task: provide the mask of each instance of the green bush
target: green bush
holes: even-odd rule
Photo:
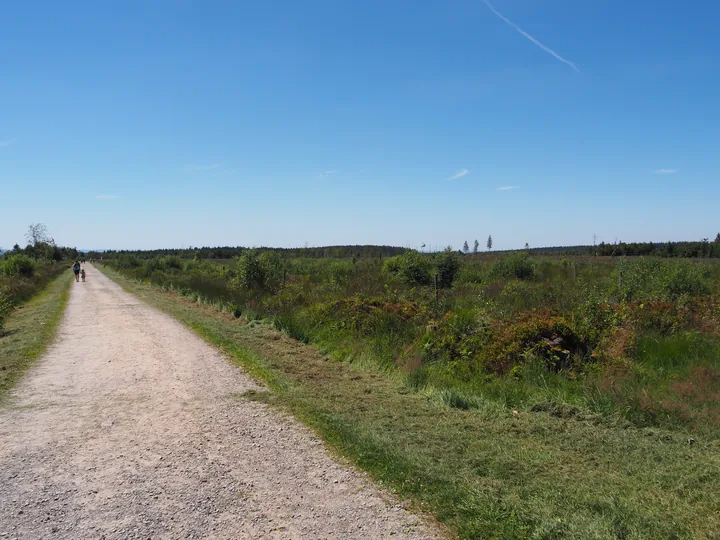
[[[509,279],[514,278],[524,280],[534,279],[536,275],[535,266],[527,253],[513,253],[494,262],[490,271],[493,278],[498,279]]]
[[[574,312],[574,323],[576,333],[593,346],[598,345],[604,339],[610,336],[614,330],[623,322],[625,317],[624,312],[606,301],[601,291],[594,289],[587,289],[585,300],[578,304]]]
[[[283,280],[286,271],[284,261],[278,253],[273,251],[264,251],[259,256],[260,263],[264,277],[264,284],[276,290]]]
[[[152,258],[145,261],[142,266],[143,272],[147,277],[153,276],[157,272],[163,272],[158,258]]]
[[[709,277],[709,268],[703,265],[683,261],[681,264],[675,264],[673,268],[669,271],[664,273],[661,278],[660,288],[664,299],[673,301],[682,296],[704,296],[711,293],[711,285]]]
[[[622,302],[627,302],[635,300],[649,299],[655,296],[652,290],[657,282],[657,275],[660,270],[660,262],[644,258],[634,261],[629,261],[623,257],[617,264],[615,273],[613,277],[615,281],[612,292],[617,299]]]
[[[712,290],[710,276],[710,269],[707,265],[686,261],[666,261],[655,259],[643,258],[631,261],[624,258],[617,263],[614,279],[613,294],[618,300],[627,302],[632,301],[655,300],[675,301],[682,296],[704,296],[710,294]]]
[[[9,277],[20,277],[29,278],[34,275],[36,268],[36,263],[29,257],[23,254],[16,254],[8,257],[4,262],[2,266],[2,273]]]
[[[437,258],[437,266],[439,286],[445,288],[451,288],[460,270],[461,264],[455,252],[448,246]]]
[[[236,275],[231,281],[231,285],[235,288],[248,290],[264,288],[266,280],[266,273],[261,260],[260,255],[257,250],[246,250],[242,255],[236,258]]]
[[[483,349],[487,322],[482,314],[471,308],[467,308],[453,312],[449,312],[438,322],[436,331],[426,333],[421,342],[423,357],[425,362],[441,361],[454,362],[460,360],[472,360]]]
[[[462,265],[457,278],[457,282],[461,284],[482,284],[488,282],[488,270],[487,272],[488,265],[479,265],[470,263],[466,263]]]
[[[409,251],[404,254],[389,259],[384,263],[383,272],[387,274],[395,275],[411,285],[430,285],[432,282],[432,262],[428,257],[421,254],[416,251]]]
[[[140,266],[140,262],[135,256],[127,254],[119,254],[114,260],[114,266],[119,269],[131,269],[136,268]]]
[[[335,283],[340,284],[346,284],[354,274],[355,270],[355,265],[350,261],[336,261],[331,263],[328,269],[330,275],[330,279]]]
[[[401,264],[400,260],[400,256],[396,256],[386,259],[383,265],[382,271],[387,274],[396,274],[400,272]]]
[[[533,284],[518,280],[510,280],[504,287],[500,293],[499,297],[499,301],[503,308],[512,312],[532,307],[536,307],[537,303],[535,297],[538,296],[536,289]]]
[[[142,271],[147,278],[154,275],[158,272],[163,272],[172,274],[181,272],[188,267],[188,263],[192,263],[194,261],[189,261],[184,264],[180,258],[176,256],[166,256],[162,257],[155,257],[145,260],[142,266]],[[134,261],[127,261],[127,264],[133,265]]]
[[[182,262],[180,258],[176,256],[164,256],[159,261],[159,267],[166,271],[181,270],[183,266]]]

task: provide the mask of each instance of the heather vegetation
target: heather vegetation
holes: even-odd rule
[[[716,436],[720,422],[720,397],[713,383],[720,377],[719,345],[720,319],[720,265],[714,262],[682,259],[534,256],[526,252],[497,255],[463,255],[449,250],[431,255],[410,251],[391,257],[293,258],[272,250],[244,250],[240,256],[221,264],[209,260],[117,254],[106,262],[130,276],[218,308],[244,320],[268,320],[295,339],[317,345],[337,359],[402,374],[410,391],[436,393],[448,407],[468,410],[499,406],[512,409],[566,411],[562,414],[594,414],[604,418],[622,418],[638,426],[654,426]]]

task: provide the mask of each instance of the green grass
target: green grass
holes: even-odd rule
[[[667,336],[642,336],[636,345],[635,360],[629,370],[614,377],[615,393],[619,404],[628,406],[628,417],[638,424],[671,425],[680,428],[685,426],[689,435],[700,434],[708,438],[720,439],[720,344],[717,339],[695,332],[680,332]]]
[[[0,336],[0,403],[6,399],[10,390],[37,357],[43,353],[52,340],[66,304],[73,273],[66,271],[49,284],[46,289],[13,311],[6,323],[5,333]]]
[[[128,279],[104,266],[102,270],[133,294],[168,313],[223,350],[255,376],[267,382],[271,392],[250,396],[290,411],[315,430],[336,449],[398,495],[411,498],[419,508],[431,514],[462,538],[716,538],[720,527],[720,443],[716,437],[691,436],[685,431],[638,427],[621,418],[607,417],[570,407],[538,406],[516,411],[497,400],[423,389],[423,380],[415,381],[416,392],[397,374],[332,360],[329,356],[279,333],[268,324],[247,324],[192,301]]]

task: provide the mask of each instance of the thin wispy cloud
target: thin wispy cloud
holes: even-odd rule
[[[185,167],[185,171],[190,172],[202,172],[214,170],[219,169],[222,165],[215,163],[211,164],[199,165],[189,165]]]
[[[537,46],[557,59],[571,67],[574,70],[579,73],[579,70],[574,63],[564,58],[523,30],[518,26],[495,9],[495,7],[491,4],[489,0],[483,0],[486,6],[499,18]]]
[[[326,170],[314,173],[316,175],[315,177],[318,181],[329,178],[330,177],[336,175],[340,173],[340,170],[334,169],[330,169]]]
[[[15,139],[7,139],[5,140],[0,140],[0,147],[5,147],[9,146],[14,143]]]
[[[504,187],[500,187],[496,188],[496,191],[508,191],[512,190],[519,189],[519,186],[502,186]]]
[[[470,172],[466,169],[462,169],[448,179],[449,180],[455,180],[464,177]]]
[[[668,175],[677,173],[677,170],[673,169],[660,169],[656,171],[656,174],[663,175]]]
[[[96,195],[96,199],[103,200],[107,200],[118,199],[122,198],[122,196],[109,194],[111,195]]]

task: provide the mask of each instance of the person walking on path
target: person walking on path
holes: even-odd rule
[[[76,260],[73,266],[73,272],[74,270],[75,278],[76,282],[79,282],[81,266],[79,261]]]

